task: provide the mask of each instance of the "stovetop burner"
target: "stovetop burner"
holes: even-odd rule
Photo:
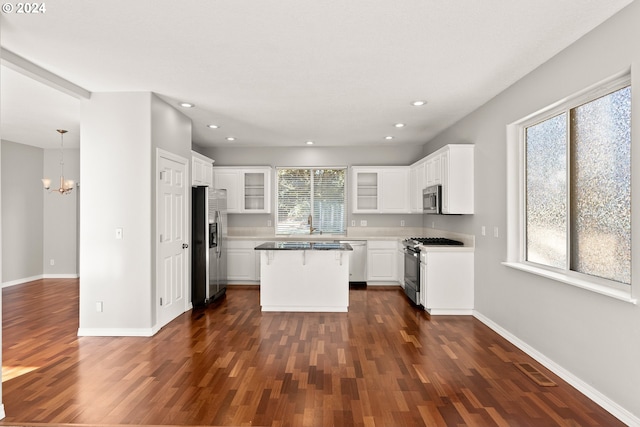
[[[446,238],[436,237],[421,238],[419,237],[413,237],[405,240],[408,243],[412,242],[416,245],[420,244],[421,245],[427,245],[450,246],[462,246],[463,242]]]

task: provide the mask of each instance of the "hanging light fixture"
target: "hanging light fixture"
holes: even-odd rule
[[[60,135],[61,139],[60,150],[60,187],[52,191],[50,187],[51,183],[51,179],[47,178],[43,178],[42,181],[45,190],[52,192],[56,192],[62,195],[68,194],[72,191],[74,184],[74,180],[65,180],[64,177],[63,136],[68,130],[57,129],[57,131]]]

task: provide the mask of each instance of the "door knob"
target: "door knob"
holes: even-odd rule
[[[188,248],[188,244],[184,243],[182,245],[183,250],[184,249]]]

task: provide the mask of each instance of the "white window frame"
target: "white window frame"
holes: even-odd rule
[[[346,234],[347,224],[347,216],[348,198],[347,194],[348,188],[348,166],[277,166],[275,169],[275,225],[276,235],[281,236],[286,236],[290,234],[278,234],[278,220],[279,198],[279,179],[278,170],[283,169],[293,169],[316,170],[328,170],[332,169],[337,170],[344,170],[344,197],[343,202],[345,213],[343,229]],[[329,238],[333,236],[343,236],[343,234],[324,233],[326,234],[320,234]],[[312,190],[310,198],[312,214],[313,216],[313,192]],[[307,233],[296,233],[295,236],[303,236]]]
[[[640,96],[632,96],[631,127],[632,139],[631,162],[631,212],[632,253],[631,268],[632,272],[631,285],[626,285],[576,272],[546,266],[526,261],[526,160],[525,131],[528,126],[544,121],[561,113],[631,84],[633,93],[633,82],[640,82],[640,72],[628,69],[553,104],[507,126],[507,181],[507,258],[503,265],[544,277],[624,301],[636,304],[640,293],[638,286],[634,286],[635,277],[640,276],[640,262],[637,255],[640,251],[640,192],[640,173],[635,173],[635,166],[640,164],[640,151],[633,149],[635,135],[640,135]]]

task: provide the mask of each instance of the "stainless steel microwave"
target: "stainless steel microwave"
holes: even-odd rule
[[[441,185],[436,185],[427,187],[423,191],[423,213],[437,214],[441,213],[442,187]]]

